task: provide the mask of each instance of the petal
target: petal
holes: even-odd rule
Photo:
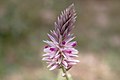
[[[56,64],[52,66],[49,70],[53,70],[59,66]]]
[[[77,50],[74,48],[69,48],[72,52],[72,54],[78,54],[78,50]]]
[[[60,64],[61,64],[62,60],[61,56],[60,59],[59,57],[57,63]]]
[[[69,54],[78,54],[78,50],[77,50],[74,48],[64,48],[63,51],[64,53]]]
[[[72,52],[72,54],[78,54],[78,50],[74,48],[69,48]]]
[[[65,67],[66,69],[68,65],[68,63],[66,61],[62,61],[62,62]]]
[[[50,39],[55,43],[57,43],[57,42],[54,37],[49,34],[47,34]]]
[[[59,53],[59,51],[57,51],[55,55],[58,55]]]
[[[78,60],[71,59],[66,61],[70,62],[74,62],[77,63],[81,61]]]
[[[54,56],[56,57],[54,58],[58,59],[60,56],[60,54]]]
[[[47,53],[50,53],[50,49],[49,51],[50,48],[44,48],[44,50],[43,51]]]
[[[67,55],[70,57],[78,57],[78,55],[70,54]]]
[[[50,57],[50,59],[54,58],[55,54],[51,54]]]
[[[71,37],[67,39],[64,41],[67,43],[73,40],[75,37]]]
[[[51,47],[47,47],[49,48],[44,48],[44,52],[49,53],[56,53],[57,48]]]
[[[52,48],[51,46],[50,51],[56,51],[56,48]]]
[[[74,65],[78,63],[79,62],[81,61],[77,60],[68,60],[68,64],[70,65]]]
[[[66,60],[67,58],[67,57],[65,53],[62,53],[62,55]]]
[[[77,42],[75,41],[71,42],[70,42],[65,45],[67,47],[75,47],[77,44]]]
[[[52,47],[56,47],[57,44],[55,44],[51,41],[45,40],[47,41],[43,40],[43,42],[47,43],[48,45]]]
[[[78,63],[72,62],[67,63],[70,65],[74,65]]]
[[[46,67],[48,68],[51,67],[54,63],[53,62],[49,63],[50,64]]]
[[[41,60],[50,61],[52,60],[48,57],[45,57]]]
[[[46,57],[44,56],[49,56],[50,54],[51,53],[47,53],[42,55],[43,56]]]

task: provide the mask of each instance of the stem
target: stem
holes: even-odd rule
[[[66,80],[69,80],[66,70],[62,64],[61,63],[61,67],[64,74],[65,74]],[[61,61],[64,59],[63,55]],[[63,54],[62,51],[61,54]]]
[[[62,65],[62,70],[65,75],[66,79],[67,80],[69,80],[66,70]]]

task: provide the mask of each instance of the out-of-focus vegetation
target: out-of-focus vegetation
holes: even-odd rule
[[[82,61],[71,69],[70,72],[73,76],[73,79],[76,80],[119,80],[120,78],[120,23],[120,0],[0,0],[0,80],[54,80],[57,78],[56,75],[57,72],[55,71],[52,72],[47,69],[46,66],[45,62],[42,62],[41,60],[43,52],[42,50],[44,45],[45,45],[42,41],[43,39],[47,39],[47,35],[46,35],[49,31],[49,30],[54,28],[54,23],[61,10],[63,10],[72,3],[74,3],[76,8],[77,14],[77,19],[74,31],[73,31],[75,35],[78,42],[78,44],[77,48],[80,52],[79,59]]]

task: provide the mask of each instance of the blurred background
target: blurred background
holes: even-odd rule
[[[76,10],[77,14],[77,20],[75,26],[76,26],[73,32],[76,37],[75,41],[79,42],[76,48],[80,51],[78,60],[82,61],[75,66],[70,70],[70,72],[74,80],[120,80],[120,0],[0,0],[0,80],[56,80],[58,71],[57,70],[51,71],[50,71],[46,68],[47,64],[40,59],[42,59],[43,49],[45,44],[44,44],[42,40],[48,39],[47,37],[47,33],[49,33],[49,30],[54,28],[54,22],[56,21],[57,17],[60,13],[63,10],[71,4],[74,3],[75,5]]]

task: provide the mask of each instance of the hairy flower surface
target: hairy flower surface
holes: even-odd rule
[[[50,42],[49,40],[43,41],[48,44],[47,45],[46,47],[45,45],[44,52],[47,54],[43,54],[43,59],[41,60],[45,60],[48,64],[48,68],[49,66],[51,71],[52,70],[56,68],[60,68],[63,67],[67,70],[69,70],[72,66],[78,62],[79,62],[79,60],[75,60],[74,57],[78,57],[77,54],[78,54],[78,50],[77,50],[74,48],[77,44],[77,42],[72,40],[76,37],[73,36],[73,34],[71,34],[71,30],[74,28],[74,24],[76,20],[76,14],[74,8],[74,4],[70,5],[67,9],[60,13],[62,14],[58,17],[57,22],[55,22],[55,30],[51,31],[50,32],[52,33],[48,34],[49,39],[50,37]]]

